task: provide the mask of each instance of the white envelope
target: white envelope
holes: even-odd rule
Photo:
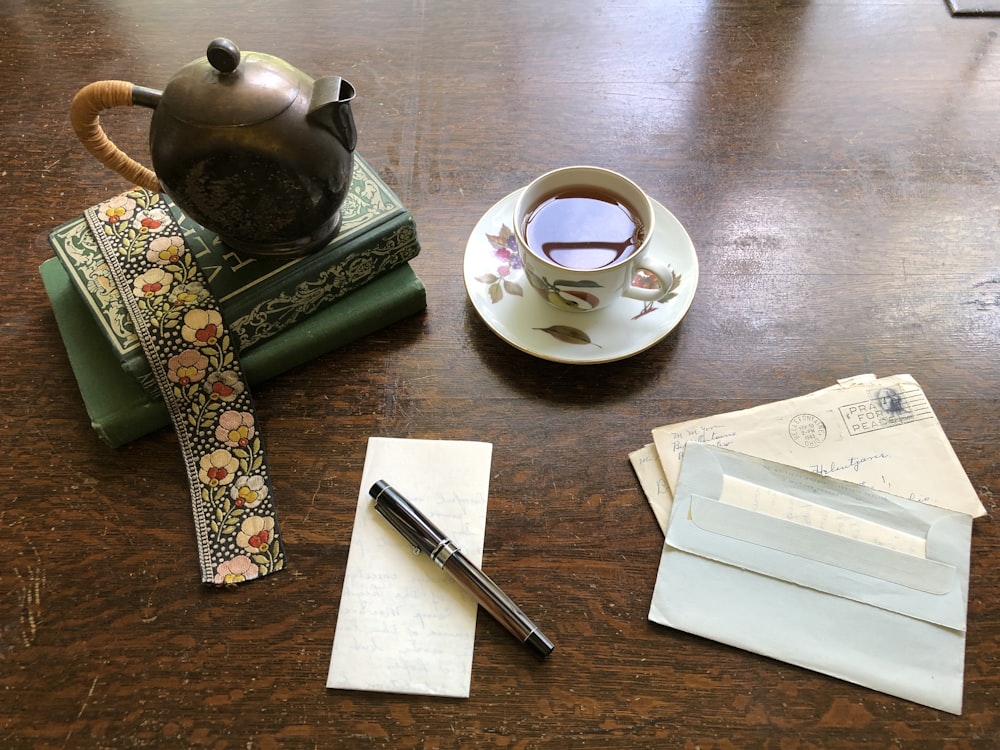
[[[961,713],[972,520],[969,515],[907,500],[873,489],[704,444],[689,442],[684,453],[649,616],[653,621],[953,713]]]

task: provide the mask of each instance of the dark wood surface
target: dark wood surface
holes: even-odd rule
[[[989,512],[996,515],[1000,488],[1000,20],[950,17],[943,0],[825,2],[366,2],[10,2],[0,5],[0,210],[4,252],[0,310],[0,746],[12,748],[545,747],[829,748],[853,746],[987,748],[1000,744],[1000,533],[992,516],[974,522],[964,712],[954,716],[652,624],[647,615],[662,539],[626,458],[659,425],[803,394],[859,373],[910,373],[921,383]],[[359,149],[414,212],[424,248],[414,267],[429,289],[428,311],[257,388],[290,564],[286,572],[228,592],[199,585],[190,512],[176,440],[168,429],[116,451],[105,447],[91,430],[38,275],[49,228],[127,187],[82,150],[68,126],[69,99],[84,83],[115,77],[159,88],[216,35],[232,36],[243,48],[276,53],[313,75],[339,73],[356,84]],[[324,688],[367,437],[374,436],[484,440],[495,444],[484,565],[558,642],[551,660],[540,665],[487,616],[479,617],[469,700],[331,691]],[[681,326],[657,346],[625,362],[585,367],[554,364],[517,352],[480,323],[459,276],[467,235],[486,208],[542,171],[574,162],[609,166],[629,175],[684,222],[697,247],[702,273],[697,298]],[[105,124],[122,146],[144,159],[148,110],[109,114]]]

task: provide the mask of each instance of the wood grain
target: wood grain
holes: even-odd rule
[[[921,383],[990,514],[1000,498],[1000,207],[1000,21],[952,18],[943,2],[527,2],[257,2],[39,3],[15,0],[0,7],[0,204],[4,250],[0,324],[0,746],[12,748],[290,747],[503,748],[674,747],[687,748],[996,747],[1000,731],[1000,532],[990,515],[974,523],[964,713],[953,716],[652,624],[646,618],[662,539],[626,458],[659,425],[806,393],[858,373],[911,373]],[[216,35],[230,35],[242,48],[275,53],[313,75],[340,74],[356,85],[359,150],[414,211],[424,250],[413,265],[429,289],[428,311],[261,386],[254,395],[267,438],[290,570],[229,592],[200,587],[184,477],[175,439],[167,430],[112,452],[91,431],[37,273],[49,228],[128,187],[86,153],[68,125],[69,101],[84,84],[113,77],[159,88]],[[370,436],[488,440],[495,448],[484,565],[558,644],[542,666],[485,615],[478,622],[471,699],[458,701],[324,689],[366,440]],[[460,275],[467,235],[488,207],[544,170],[573,163],[605,165],[627,174],[676,215],[694,239],[702,269],[698,294],[684,322],[659,345],[625,362],[585,367],[552,364],[515,351],[486,328],[467,299]],[[147,164],[148,111],[123,109],[101,118],[117,145]]]

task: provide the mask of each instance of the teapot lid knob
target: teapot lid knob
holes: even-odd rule
[[[221,73],[231,73],[239,66],[241,59],[241,53],[237,45],[228,39],[219,37],[209,43],[206,55],[208,60],[212,67]]]

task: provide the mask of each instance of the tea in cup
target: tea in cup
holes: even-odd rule
[[[533,180],[522,192],[515,203],[513,225],[522,264],[530,284],[545,296],[548,302],[559,309],[583,312],[601,309],[623,297],[652,301],[665,296],[673,286],[674,276],[660,247],[655,254],[651,241],[655,225],[655,213],[651,200],[636,184],[622,175],[606,169],[588,166],[572,166],[551,171]],[[658,286],[636,285],[635,280],[641,270],[644,278],[655,277]]]

